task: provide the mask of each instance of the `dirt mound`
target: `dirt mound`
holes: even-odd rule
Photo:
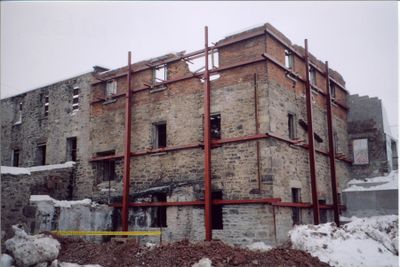
[[[219,241],[192,243],[184,241],[158,246],[152,249],[138,246],[132,238],[123,243],[113,242],[108,242],[101,244],[96,244],[76,239],[57,237],[61,244],[61,250],[58,260],[64,262],[70,262],[82,264],[99,264],[104,267],[147,266],[190,266],[197,262],[202,258],[207,257],[212,261],[212,265],[216,267],[225,266],[272,266],[276,267],[280,266],[284,267],[289,266],[329,267],[329,265],[321,262],[316,258],[307,253],[302,251],[284,248],[276,248],[266,252],[253,252],[243,248],[229,246]]]

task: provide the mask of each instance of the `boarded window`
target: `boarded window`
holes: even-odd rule
[[[214,114],[210,116],[211,130],[211,138],[215,140],[216,139],[221,139],[221,115],[219,114]]]
[[[294,59],[292,52],[288,50],[285,50],[285,67],[289,69],[293,69],[293,65]]]
[[[300,208],[296,207],[293,207],[292,210],[292,220],[294,225],[302,224],[301,223],[301,212]],[[301,189],[299,188],[293,188],[291,189],[292,193],[292,201],[293,203],[297,203],[301,202]]]
[[[12,157],[11,162],[12,160],[12,166],[17,167],[19,166],[20,150],[18,149],[14,149],[12,152]]]
[[[80,91],[79,87],[75,87],[73,90],[73,99],[72,106],[73,110],[78,110],[79,108],[79,97]]]
[[[156,122],[158,123],[153,123],[153,148],[163,148],[167,146],[167,131],[166,122]]]
[[[328,221],[327,209],[320,209],[320,223],[327,223]],[[326,205],[326,200],[323,199],[319,199],[318,201],[319,205]]]
[[[296,115],[292,113],[288,113],[288,135],[289,139],[296,139],[296,125],[295,123],[296,119]]]
[[[167,207],[165,206],[160,206],[162,207],[158,207],[152,208],[152,222],[151,227],[167,227]],[[166,193],[156,193],[158,194],[153,194],[152,198],[152,202],[165,202],[167,201],[167,197]]]
[[[75,137],[69,137],[71,138],[67,138],[67,161],[76,161],[77,157],[77,138]]]
[[[357,139],[353,140],[353,151],[354,165],[362,165],[369,164],[368,145],[368,139]]]
[[[117,81],[115,80],[111,80],[113,81],[108,81],[106,85],[106,97],[111,97],[117,93]]]
[[[39,165],[46,165],[46,144],[44,143],[40,144],[39,143],[37,147],[36,160],[36,164]]]
[[[213,205],[212,210],[212,229],[223,229],[223,218],[222,205]],[[222,191],[214,191],[216,192],[212,192],[212,199],[215,200],[222,200]]]
[[[44,116],[46,117],[48,116],[49,108],[49,95],[47,95],[43,98],[45,99],[44,104]]]

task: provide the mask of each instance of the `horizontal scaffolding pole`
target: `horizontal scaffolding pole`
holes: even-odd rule
[[[279,141],[285,142],[291,145],[294,145],[301,148],[308,149],[308,144],[300,144],[303,140],[293,140],[286,138],[270,133],[265,133],[267,134],[262,134],[230,138],[215,140],[212,141],[212,148],[216,148],[222,145],[226,144],[251,141],[269,138],[272,138]],[[197,143],[199,144],[194,144],[174,146],[137,152],[132,152],[131,157],[143,156],[147,155],[156,154],[174,151],[186,150],[190,149],[203,148],[203,143]],[[88,161],[93,162],[107,160],[119,160],[123,158],[122,154],[114,155],[95,157],[92,158]],[[348,159],[343,155],[336,155],[336,159],[343,161],[347,163],[352,163],[352,161]],[[319,149],[315,149],[317,153],[327,156],[329,156],[329,152],[323,151]]]

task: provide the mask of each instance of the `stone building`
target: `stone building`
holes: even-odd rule
[[[84,172],[88,169],[89,149],[89,113],[90,87],[94,72],[90,72],[78,76],[1,100],[1,166],[27,167],[63,163],[69,161],[76,161],[74,178],[71,185],[69,197],[73,198],[76,194],[81,195],[80,190],[84,189],[80,181],[75,179],[77,177],[88,177]],[[96,67],[97,71],[105,71]]]
[[[353,157],[352,178],[364,178],[368,177],[381,176],[392,171],[398,169],[397,162],[398,162],[397,149],[397,140],[392,136],[384,108],[381,100],[376,97],[360,96],[356,94],[348,96],[348,105],[350,108],[348,115],[348,130],[351,152]]]
[[[297,223],[312,223],[312,212],[308,204],[292,208],[294,202],[311,203],[311,193],[307,138],[307,121],[305,97],[306,68],[303,48],[294,44],[268,23],[260,27],[224,38],[213,47],[210,58],[211,75],[212,195],[214,200],[213,211],[213,237],[231,243],[244,244],[260,240],[270,242],[285,240],[288,229]],[[130,209],[129,223],[132,229],[163,229],[162,240],[176,240],[184,238],[201,241],[204,237],[204,210],[200,202],[204,199],[203,176],[203,88],[202,69],[191,71],[191,63],[182,51],[133,64],[131,85],[133,89],[130,185],[131,202],[192,202],[192,205],[178,206],[145,207],[136,203]],[[98,81],[92,83],[90,122],[90,148],[93,180],[97,185],[91,195],[99,201],[111,202],[120,207],[123,169],[125,93],[127,89],[127,66],[101,74]],[[311,66],[309,73],[312,86],[316,155],[318,198],[321,205],[332,204],[332,194],[329,168],[326,101],[325,65],[311,55]],[[339,73],[329,69],[331,93],[333,97],[333,125],[335,132],[336,166],[339,188],[345,184],[351,162],[349,158],[347,128],[347,93],[344,80]],[[321,210],[321,221],[332,220],[332,205],[325,205]],[[264,203],[249,203],[258,199],[270,199]],[[250,200],[246,205],[237,200]]]

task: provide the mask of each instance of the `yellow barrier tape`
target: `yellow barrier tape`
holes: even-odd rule
[[[69,236],[78,235],[84,235],[103,236],[114,236],[118,235],[127,236],[157,236],[161,235],[161,231],[109,231],[63,231],[59,230],[61,231],[51,231],[51,233],[59,235],[71,235]]]

